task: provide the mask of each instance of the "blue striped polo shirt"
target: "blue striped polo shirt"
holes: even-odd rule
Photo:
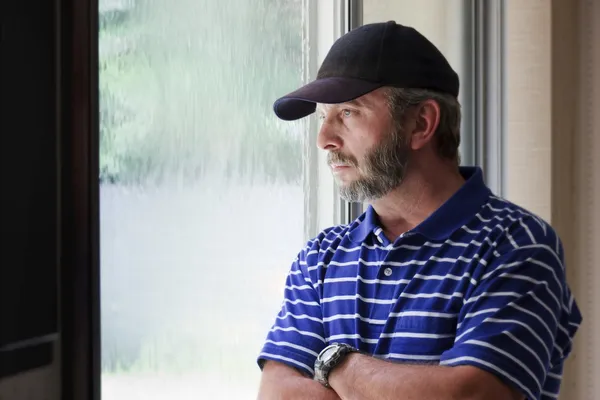
[[[484,183],[481,170],[476,167],[460,167],[466,182],[450,199],[424,221],[391,243],[382,231],[372,207],[351,224],[327,228],[307,243],[293,262],[285,283],[283,303],[258,358],[261,367],[265,359],[279,361],[312,375],[315,358],[326,345],[335,342],[347,343],[365,352],[389,361],[407,363],[429,363],[447,366],[472,365],[490,372],[531,399],[556,398],[559,391],[564,360],[571,351],[573,338],[582,320],[581,314],[566,282],[563,249],[558,235],[545,221],[524,209],[494,195]]]

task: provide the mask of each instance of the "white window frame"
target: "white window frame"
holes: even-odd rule
[[[345,203],[340,198],[332,176],[326,162],[326,153],[317,148],[318,123],[315,113],[305,118],[303,129],[307,133],[304,149],[305,158],[304,167],[304,194],[305,198],[304,215],[304,235],[307,240],[315,236],[323,229],[346,222]],[[305,45],[304,52],[304,82],[308,83],[316,78],[319,67],[336,39],[347,32],[349,26],[347,17],[350,0],[334,0],[330,1],[308,0],[303,0],[303,14],[304,24],[303,41]]]

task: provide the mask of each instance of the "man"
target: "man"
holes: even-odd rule
[[[485,185],[479,167],[459,167],[460,116],[458,76],[435,46],[413,29],[391,22],[363,26],[343,36],[334,44],[323,63],[315,81],[275,102],[275,113],[285,121],[301,118],[317,110],[322,122],[316,145],[328,153],[329,164],[344,199],[371,203],[366,212],[353,223],[324,230],[300,251],[287,277],[282,306],[257,361],[263,370],[259,399],[526,399],[557,398],[564,361],[571,351],[573,338],[582,318],[566,282],[563,250],[559,237],[546,222],[526,210],[494,195]]]

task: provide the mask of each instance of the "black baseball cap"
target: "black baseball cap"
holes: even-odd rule
[[[447,93],[457,97],[459,92],[459,78],[446,59],[434,45],[414,28],[401,25],[393,21],[382,23],[375,23],[364,25],[349,32],[338,39],[332,46],[319,69],[316,80],[277,100],[274,104],[274,110],[277,116],[284,120],[294,120],[307,116],[315,111],[317,103],[333,104],[347,102],[364,95],[378,88],[385,86],[428,89]]]

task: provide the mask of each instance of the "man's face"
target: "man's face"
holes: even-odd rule
[[[402,183],[411,151],[407,136],[393,123],[383,89],[379,89],[352,102],[332,105],[318,105],[318,112],[322,123],[317,142],[321,149],[328,151],[328,162],[339,188],[341,197],[348,201],[359,202],[376,200],[384,196]]]

